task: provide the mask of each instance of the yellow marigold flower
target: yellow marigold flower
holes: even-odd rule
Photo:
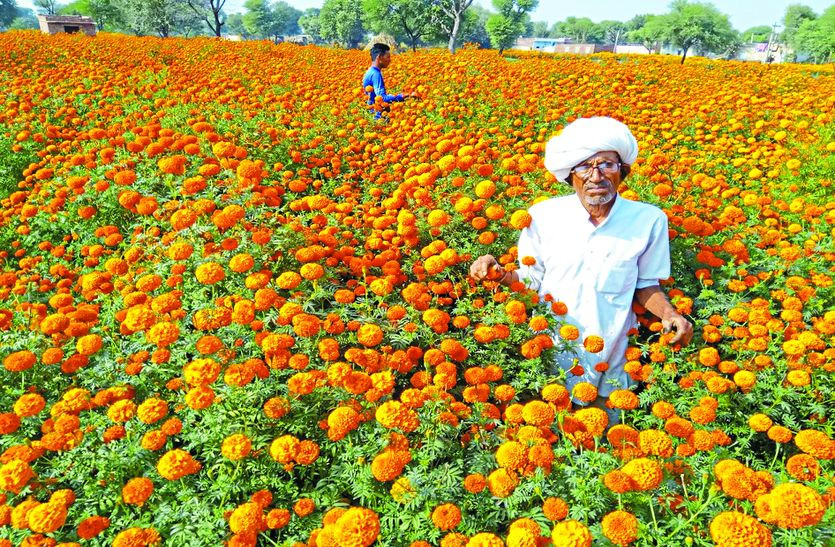
[[[221,447],[221,452],[223,456],[233,461],[241,460],[249,455],[252,449],[252,442],[245,434],[234,434],[225,438]]]
[[[559,330],[559,334],[560,338],[570,341],[576,340],[579,336],[579,331],[577,327],[573,325],[567,324],[562,326]]]
[[[638,407],[639,401],[637,395],[629,389],[619,389],[613,391],[608,398],[609,403],[612,408],[627,410],[632,410]]]
[[[584,347],[587,352],[594,354],[601,352],[604,348],[604,341],[602,337],[595,335],[587,336],[583,342]]]
[[[505,547],[504,542],[497,536],[491,533],[478,533],[470,538],[465,547]]]
[[[299,447],[299,439],[291,435],[284,435],[275,439],[271,444],[269,451],[272,458],[279,463],[286,464],[290,463],[294,460]]]
[[[27,519],[30,530],[37,533],[51,533],[56,531],[65,523],[67,516],[67,509],[63,504],[52,502],[41,504],[31,510],[27,514]]]
[[[776,487],[769,493],[758,498],[756,506],[757,514],[765,521],[783,528],[796,529],[808,526],[814,526],[820,522],[827,508],[820,494],[808,486],[796,483],[785,483]]]
[[[743,513],[732,511],[727,511],[719,514],[711,521],[710,528],[711,537],[717,547],[739,547],[747,545],[762,547],[772,547],[772,538],[770,530],[754,518]]]
[[[751,416],[748,421],[748,424],[751,429],[758,432],[765,432],[773,425],[773,421],[765,414],[758,413]]]
[[[553,529],[551,536],[554,547],[591,547],[592,543],[592,536],[590,530],[583,524],[575,520],[566,520],[558,523]]]
[[[527,448],[520,443],[515,441],[508,441],[500,445],[496,452],[496,459],[499,466],[505,468],[516,470],[522,470],[527,464]]]
[[[587,382],[579,382],[574,387],[572,391],[572,397],[579,401],[587,403],[594,401],[597,397],[598,391],[596,387]]]

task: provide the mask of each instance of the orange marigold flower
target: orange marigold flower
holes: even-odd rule
[[[154,488],[153,483],[150,479],[143,477],[137,477],[129,480],[122,489],[122,499],[127,504],[142,506],[147,500],[153,492]]]
[[[110,526],[110,520],[106,517],[96,515],[94,516],[88,517],[79,523],[77,530],[77,534],[80,539],[91,539],[99,535],[99,534]]]
[[[617,390],[614,390],[609,396],[608,400],[611,407],[616,409],[631,410],[637,408],[639,401],[637,395],[632,391],[625,389],[621,389]]]
[[[768,430],[773,425],[773,421],[765,414],[758,413],[753,415],[749,418],[748,423],[749,427],[755,431],[760,432],[764,432]]]
[[[162,544],[162,539],[158,532],[153,528],[143,528],[133,527],[120,532],[114,539],[112,547],[156,547]]]
[[[169,480],[176,480],[190,474],[196,473],[201,470],[202,465],[198,462],[186,451],[179,449],[174,449],[167,452],[160,459],[157,464],[157,469],[160,475]]]
[[[34,393],[28,393],[20,396],[13,406],[13,410],[16,415],[22,418],[34,416],[41,412],[45,407],[46,401],[40,394]]]
[[[8,354],[3,361],[4,368],[9,371],[14,372],[19,372],[27,370],[33,366],[37,359],[34,353],[28,350],[22,350]]]
[[[397,428],[406,433],[410,433],[418,428],[420,423],[417,414],[411,409],[399,401],[387,401],[380,406],[376,411],[375,415],[378,422],[388,429]]]
[[[259,533],[266,529],[264,521],[263,508],[259,505],[253,502],[248,502],[240,505],[231,513],[229,520],[229,524],[230,528],[233,533],[247,533],[245,532]]]
[[[797,480],[807,482],[814,481],[820,475],[821,467],[817,460],[812,456],[808,454],[796,454],[789,458],[786,464],[786,468],[789,474]]]
[[[493,496],[500,498],[505,498],[511,494],[518,484],[518,478],[515,471],[502,467],[490,473],[487,479],[489,489]]]
[[[522,470],[527,464],[527,450],[525,446],[518,442],[514,441],[508,441],[500,445],[495,454],[498,466],[515,470]]]
[[[638,445],[641,450],[647,454],[667,458],[672,456],[673,450],[672,441],[666,432],[651,429],[642,431],[638,435]]]
[[[759,497],[756,503],[756,511],[759,517],[763,520],[783,528],[795,529],[818,524],[826,511],[826,507],[820,494],[808,486],[796,483],[785,483],[776,487],[769,493]]]
[[[767,430],[767,436],[772,440],[778,443],[783,444],[787,443],[792,440],[793,435],[790,430],[782,426],[774,425]]]
[[[368,547],[376,541],[380,531],[379,517],[375,512],[369,509],[358,507],[352,507],[342,514],[335,524],[335,531],[334,536],[338,545],[349,545],[361,547]]]
[[[638,521],[635,515],[626,511],[616,510],[604,516],[601,523],[603,535],[617,545],[623,546],[628,545],[635,541],[638,535]]]
[[[552,521],[560,521],[564,519],[568,516],[569,508],[567,503],[562,498],[556,497],[549,497],[544,500],[542,508],[546,518]]]
[[[548,426],[553,423],[555,416],[555,412],[551,405],[542,401],[533,400],[525,404],[522,413],[522,417],[527,424],[538,426]]]
[[[835,459],[835,441],[822,431],[807,429],[799,431],[794,440],[797,447],[804,452],[813,456],[818,459],[825,460]]]
[[[578,382],[572,390],[572,396],[575,400],[587,403],[594,401],[598,395],[598,391],[596,387],[587,382]]]
[[[357,339],[359,343],[367,347],[373,347],[379,344],[383,339],[383,332],[381,328],[373,324],[363,324],[357,332]]]
[[[751,516],[735,511],[727,511],[719,514],[711,521],[710,528],[711,537],[717,547],[739,547],[745,545],[753,545],[765,547],[772,547],[772,538],[770,530]]]
[[[207,263],[200,264],[195,271],[195,276],[198,282],[205,285],[210,285],[222,281],[225,277],[225,273],[223,267],[219,264],[215,262],[205,262]]]
[[[637,458],[630,461],[622,467],[622,472],[629,476],[634,482],[637,490],[651,490],[658,487],[663,479],[663,472],[661,467],[656,461],[645,458]]]
[[[434,525],[439,529],[443,531],[447,531],[453,529],[461,522],[462,516],[461,511],[456,504],[446,503],[436,507],[431,514],[431,518]]]
[[[479,493],[483,491],[487,486],[487,479],[483,475],[479,473],[474,473],[476,474],[471,474],[466,477],[463,482],[463,485],[466,490],[471,493]]]
[[[276,461],[283,464],[291,463],[295,459],[299,446],[299,439],[291,435],[283,435],[273,440],[269,450],[271,457]]]
[[[592,543],[592,536],[590,530],[583,524],[575,520],[567,520],[559,522],[553,529],[551,536],[554,547],[591,547]]]
[[[291,518],[291,514],[289,510],[281,508],[277,508],[269,511],[266,516],[264,522],[268,529],[279,529],[289,524]]]

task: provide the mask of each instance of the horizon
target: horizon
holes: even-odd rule
[[[574,3],[562,6],[563,2],[544,0],[530,15],[532,21],[546,21],[550,27],[568,17],[587,17],[596,23],[606,20],[626,21],[639,14],[662,14],[669,11],[670,0],[643,0],[639,1],[607,0],[589,0],[581,4]],[[721,12],[728,16],[733,28],[741,32],[756,26],[770,26],[781,23],[787,7],[792,4],[797,3],[811,7],[818,16],[834,4],[831,0],[812,0],[795,2],[782,0],[722,0],[710,2]],[[311,8],[321,8],[324,0],[296,0],[286,2],[301,11]],[[235,13],[245,13],[244,0],[226,0],[224,12],[228,15]],[[37,10],[31,0],[19,0],[17,6]],[[487,0],[475,0],[474,3],[493,11],[492,3]]]

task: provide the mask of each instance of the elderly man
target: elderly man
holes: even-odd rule
[[[588,382],[598,388],[598,399],[590,404],[609,411],[610,424],[617,423],[619,415],[604,406],[609,394],[616,389],[628,387],[633,382],[624,369],[628,332],[636,323],[631,303],[636,302],[661,319],[664,329],[676,331],[671,343],[688,344],[692,336],[692,324],[676,311],[660,288],[658,282],[671,276],[667,217],[658,207],[618,197],[617,188],[627,176],[638,154],[637,141],[625,124],[611,118],[595,117],[577,119],[547,143],[545,154],[545,166],[557,179],[573,186],[574,194],[545,200],[530,207],[531,224],[521,232],[518,244],[519,269],[515,271],[505,271],[491,255],[480,256],[470,267],[470,275],[478,282],[497,269],[502,283],[507,286],[522,279],[542,296],[549,294],[566,304],[568,311],[564,319],[578,328],[582,339],[592,334],[604,338],[604,350],[596,354],[583,352],[577,356],[584,372],[580,375],[568,374],[567,387],[571,390],[578,382]],[[568,370],[574,367],[574,355],[561,354],[557,359],[559,367]],[[609,368],[601,372],[595,365],[605,361]]]

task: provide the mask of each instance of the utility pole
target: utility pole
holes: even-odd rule
[[[772,26],[772,29],[770,33],[769,38],[766,49],[765,63],[769,64],[773,61],[772,48],[772,44],[774,44],[776,40],[777,35],[776,30],[779,25],[780,24],[775,22]]]

